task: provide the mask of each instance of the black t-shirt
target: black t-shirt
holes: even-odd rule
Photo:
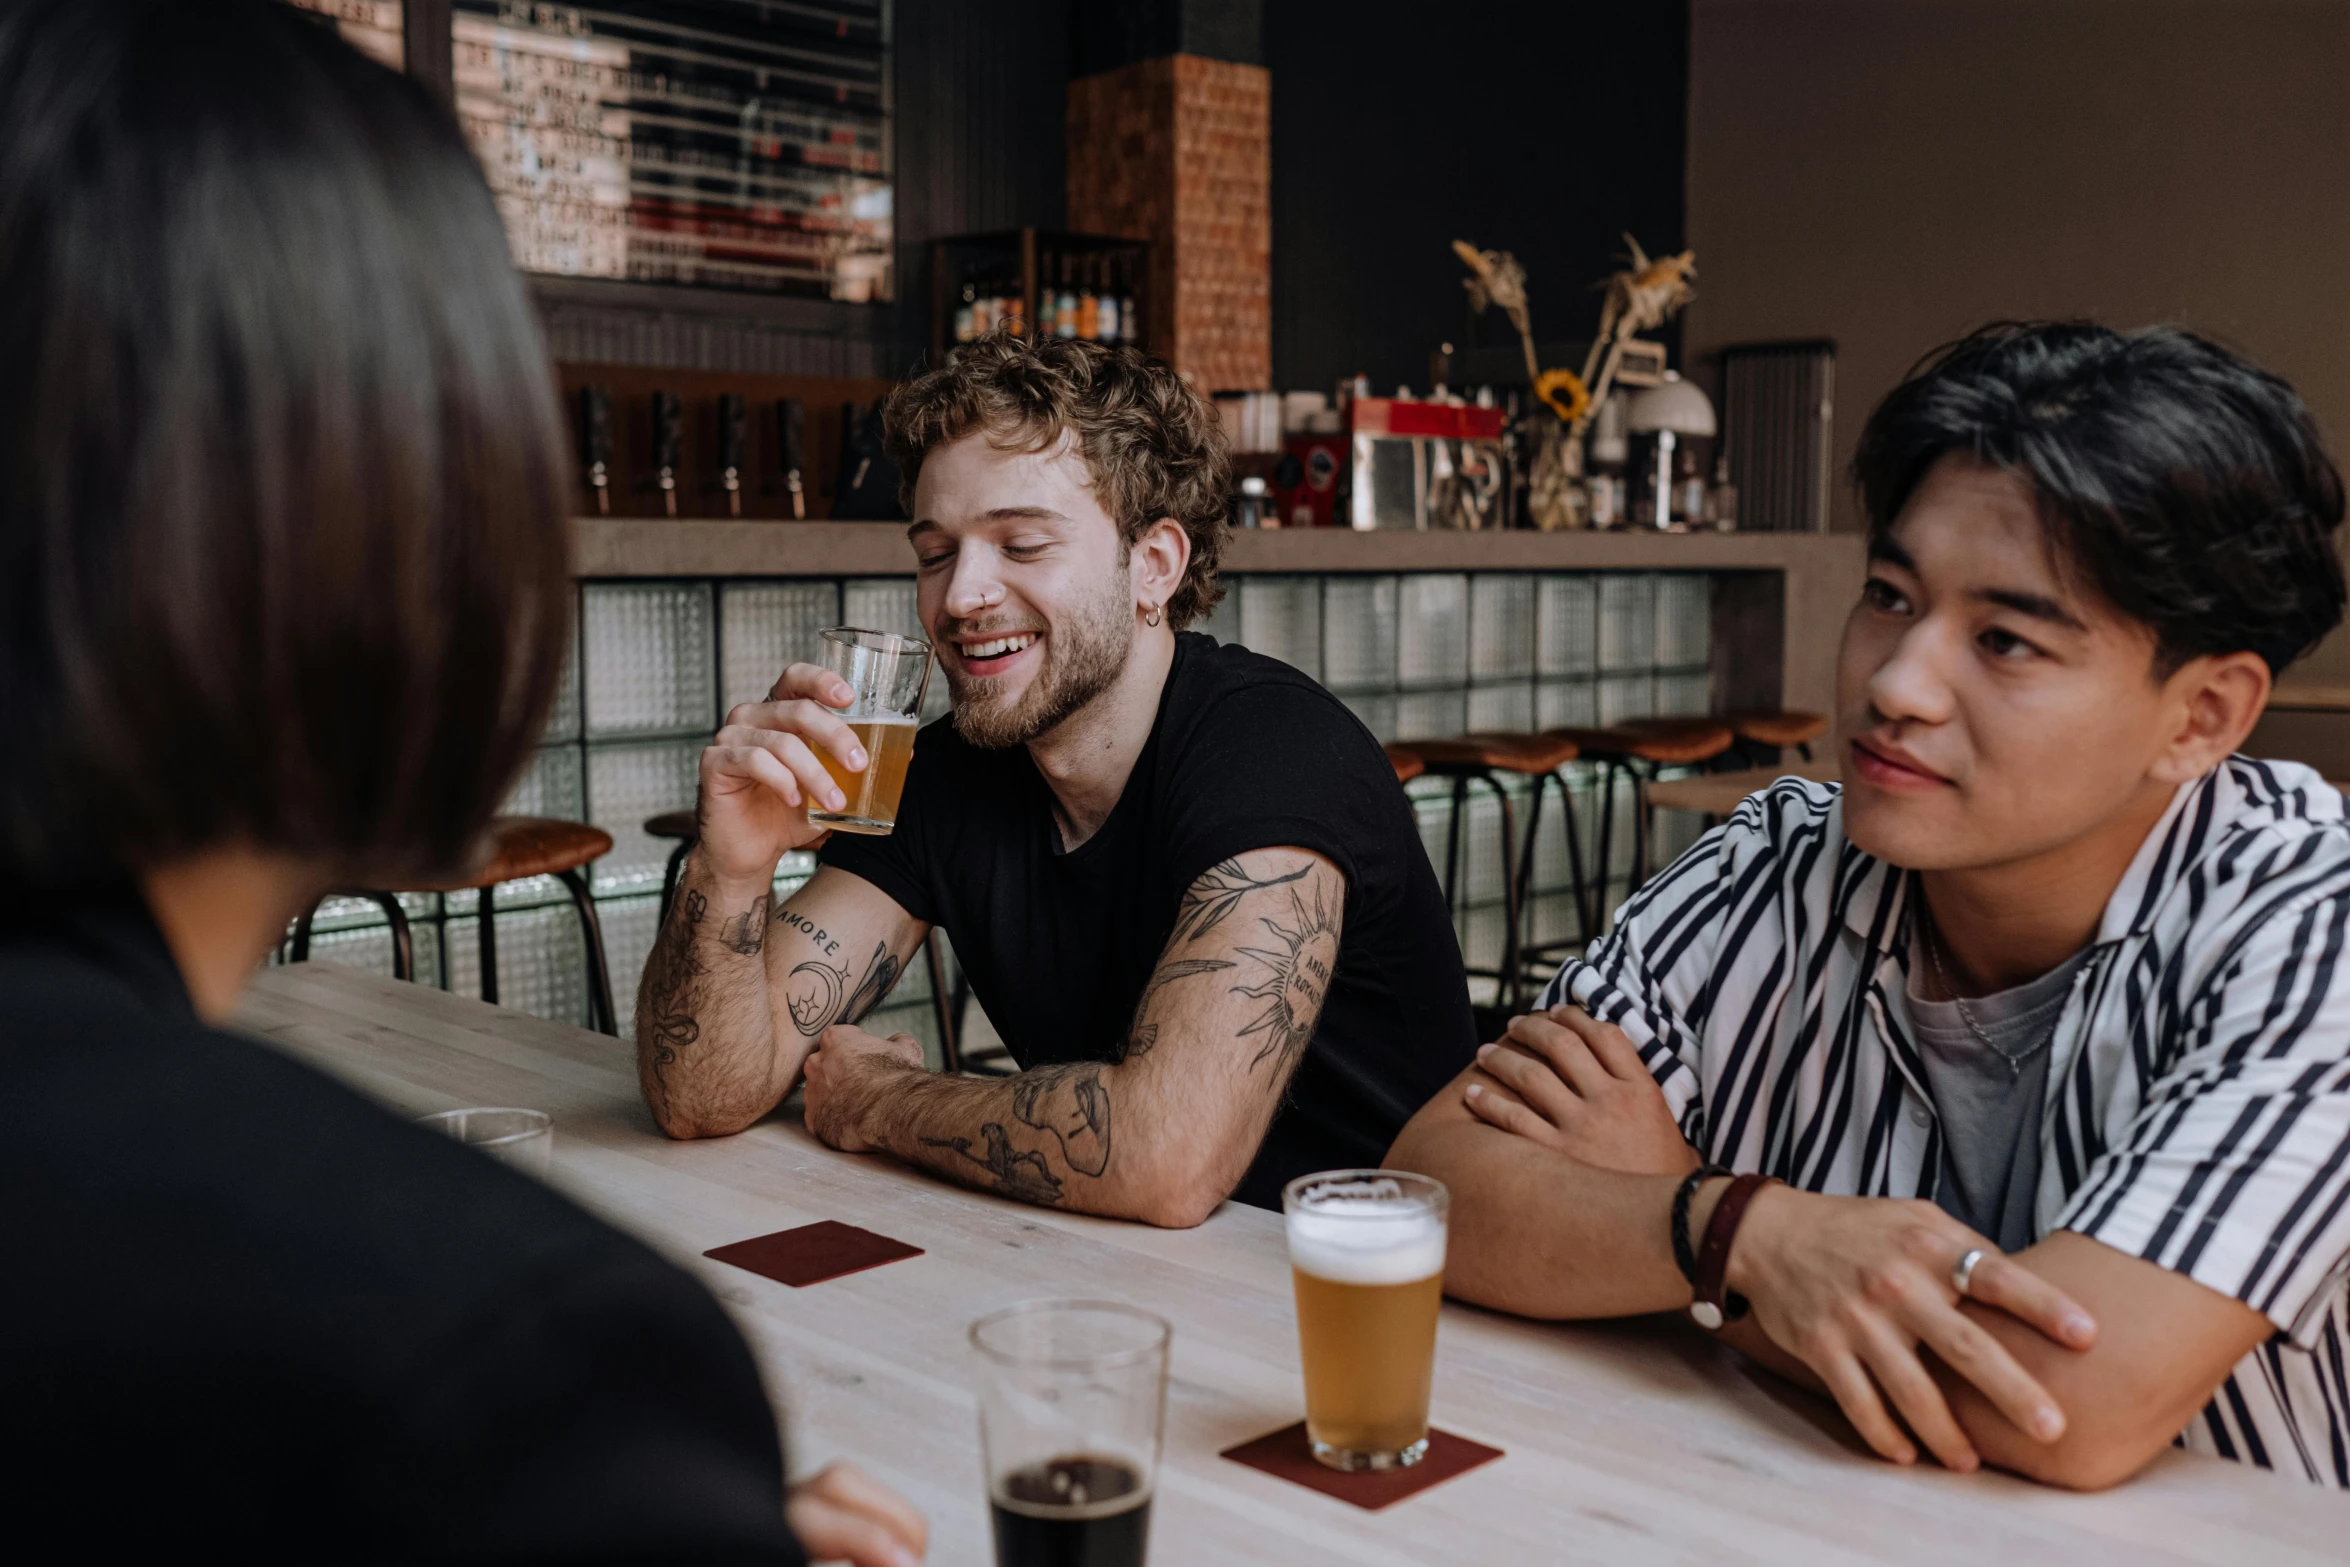
[[[778,1431],[748,1348],[714,1300],[688,1275],[538,1183],[402,1119],[271,1048],[201,1026],[153,921],[127,889],[60,908],[51,898],[0,911],[0,1235],[12,1282],[0,1295],[0,1453],[12,1485],[83,1559],[215,1558],[243,1562],[799,1563],[787,1525]]]
[[[1309,1047],[1236,1199],[1277,1209],[1283,1183],[1302,1172],[1379,1164],[1404,1121],[1474,1058],[1475,1037],[1457,941],[1409,806],[1378,743],[1337,699],[1286,664],[1193,633],[1180,636],[1153,730],[1109,819],[1075,851],[1061,852],[1048,787],[1024,748],[978,749],[941,719],[920,732],[895,832],[885,837],[833,836],[822,857],[878,886],[912,916],[946,929],[981,1002],[1021,1065],[1118,1059],[1143,988],[1167,942],[1183,891],[1221,860],[1253,850],[1290,845],[1323,854],[1347,876],[1338,969]]]

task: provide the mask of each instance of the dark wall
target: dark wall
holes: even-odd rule
[[[896,0],[894,27],[896,216],[899,245],[897,338],[891,373],[902,372],[928,350],[930,293],[928,245],[932,238],[1026,226],[1060,227],[1065,213],[1065,96],[1072,65],[1072,0]]]
[[[1368,6],[1357,0],[1275,0],[1265,7],[1266,61],[1272,75],[1273,332],[1276,384],[1320,390],[1359,370],[1384,394],[1401,382],[1425,389],[1429,354],[1443,340],[1464,346],[1463,269],[1449,247],[1454,238],[1515,253],[1527,268],[1534,326],[1542,342],[1586,340],[1596,325],[1594,282],[1613,270],[1627,229],[1653,254],[1682,247],[1689,25],[1686,0],[1518,0],[1438,7]],[[1482,343],[1515,341],[1496,313],[1479,327]]]

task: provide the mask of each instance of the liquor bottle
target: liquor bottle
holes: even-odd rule
[[[1072,338],[1078,336],[1079,316],[1078,296],[1075,291],[1069,258],[1063,257],[1060,264],[1057,296],[1058,336]]]
[[[1712,484],[1708,492],[1706,521],[1719,531],[1733,531],[1737,530],[1739,501],[1737,488],[1731,481],[1727,452],[1716,454]]]
[[[1014,275],[1006,281],[1003,308],[1005,330],[1013,336],[1018,337],[1026,335],[1026,304],[1022,282],[1018,276]]]
[[[1052,281],[1053,261],[1049,255],[1039,257],[1038,269],[1039,273],[1037,335],[1039,341],[1060,335],[1061,313],[1059,309],[1058,295]]]
[[[976,291],[973,285],[966,283],[961,290],[961,299],[954,313],[953,323],[954,341],[967,344],[977,334],[976,315]]]
[[[1098,299],[1088,270],[1081,270],[1077,296],[1078,336],[1089,341],[1098,340],[1099,332]]]
[[[1114,345],[1123,341],[1124,324],[1116,280],[1116,261],[1108,258],[1103,264],[1103,286],[1097,302],[1100,338],[1105,345]]]
[[[1115,286],[1118,292],[1118,315],[1121,341],[1142,345],[1143,339],[1142,324],[1138,316],[1130,263],[1121,260],[1116,266]]]
[[[1674,508],[1677,520],[1692,527],[1700,524],[1707,513],[1706,481],[1698,471],[1695,452],[1684,446],[1678,456],[1678,479],[1675,487]]]

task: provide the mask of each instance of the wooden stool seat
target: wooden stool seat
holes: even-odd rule
[[[475,890],[541,875],[556,876],[579,868],[611,851],[614,841],[610,834],[590,824],[537,817],[495,817],[485,835],[486,859],[475,872],[402,890],[441,892]]]
[[[1605,728],[1563,728],[1547,733],[1577,745],[1581,753],[1597,759],[1638,760],[1665,766],[1697,765],[1721,754],[1735,744],[1736,736],[1727,722],[1711,718],[1647,718],[1627,720]]]
[[[1651,783],[1646,792],[1651,809],[1687,811],[1715,817],[1730,815],[1748,796],[1768,788],[1781,777],[1797,777],[1816,782],[1839,782],[1840,772],[1836,762],[1809,762],[1791,767],[1772,767],[1733,772],[1707,773],[1690,777]]]
[[[698,825],[696,813],[692,810],[680,810],[660,813],[646,818],[641,828],[648,836],[690,842],[698,837]]]
[[[1407,783],[1425,773],[1427,764],[1417,752],[1406,746],[1390,744],[1383,747],[1399,784]]]
[[[1780,711],[1753,711],[1728,714],[1724,716],[1738,740],[1782,749],[1805,746],[1826,732],[1829,723],[1823,715],[1797,710]]]
[[[1445,776],[1460,770],[1492,770],[1535,776],[1553,772],[1581,754],[1576,741],[1562,734],[1506,733],[1473,733],[1442,740],[1409,742],[1404,748],[1416,754],[1428,770]]]

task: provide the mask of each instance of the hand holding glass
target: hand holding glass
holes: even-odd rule
[[[843,677],[853,692],[851,704],[840,712],[868,758],[862,772],[849,772],[827,748],[816,747],[816,754],[845,798],[842,810],[808,809],[809,822],[840,831],[884,836],[894,828],[931,666],[931,646],[926,642],[892,633],[840,627],[823,631],[822,666]]]

